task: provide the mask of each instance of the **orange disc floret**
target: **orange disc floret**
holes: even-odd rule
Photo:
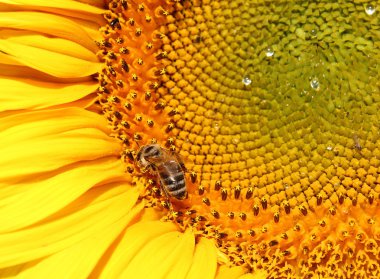
[[[161,78],[168,73],[161,60],[167,56],[161,49],[167,30],[165,26],[170,16],[169,10],[171,6],[162,1],[148,1],[144,3],[134,4],[124,1],[110,1],[108,5],[109,9],[105,16],[108,24],[101,29],[104,39],[98,43],[100,48],[99,55],[104,62],[105,67],[100,75],[99,100],[103,112],[114,128],[115,136],[121,139],[128,149],[136,142],[143,144],[155,138],[161,143],[166,141],[169,136],[172,123],[171,119],[176,110],[167,107],[166,101],[162,99],[157,91],[161,83]],[[166,129],[168,133],[162,133],[162,129]]]

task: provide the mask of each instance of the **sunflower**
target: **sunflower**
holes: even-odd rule
[[[0,277],[49,278],[373,278],[379,277],[380,246],[380,203],[379,94],[380,26],[376,3],[368,1],[201,1],[61,0],[57,1],[25,0],[8,0],[0,2],[0,106],[1,110],[0,213]],[[182,167],[176,171],[184,174],[187,194],[183,201],[167,194],[163,177],[171,173],[159,173],[151,163],[148,171],[137,164],[142,147],[153,144]]]

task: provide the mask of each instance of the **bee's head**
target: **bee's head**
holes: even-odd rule
[[[145,145],[142,147],[140,149],[138,153],[136,158],[138,162],[143,162],[144,160],[151,164],[153,164],[156,162],[157,162],[162,159],[163,154],[160,145],[156,144],[148,144],[150,145]]]

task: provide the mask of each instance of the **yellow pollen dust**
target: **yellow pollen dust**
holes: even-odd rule
[[[146,187],[141,195],[148,205],[168,213],[164,220],[175,222],[180,229],[193,228],[197,235],[214,239],[222,254],[221,263],[265,270],[271,278],[363,278],[380,276],[380,196],[380,149],[378,112],[380,80],[378,65],[380,57],[380,39],[378,15],[369,12],[369,2],[323,1],[308,3],[289,1],[270,2],[266,1],[188,1],[147,1],[137,4],[126,1],[110,1],[99,52],[106,65],[99,77],[99,105],[113,128],[113,136],[119,138],[124,146],[123,159],[136,180],[145,181]],[[155,142],[184,159],[188,197],[184,200],[166,199],[157,178],[138,169],[134,163],[139,146]]]

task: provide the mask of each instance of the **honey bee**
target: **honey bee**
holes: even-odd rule
[[[152,174],[158,176],[160,181],[161,186],[167,198],[173,197],[179,200],[184,200],[187,196],[187,191],[184,172],[183,165],[178,155],[163,148],[158,144],[149,144],[141,147],[138,152],[135,161],[138,167],[143,171],[148,171]]]

